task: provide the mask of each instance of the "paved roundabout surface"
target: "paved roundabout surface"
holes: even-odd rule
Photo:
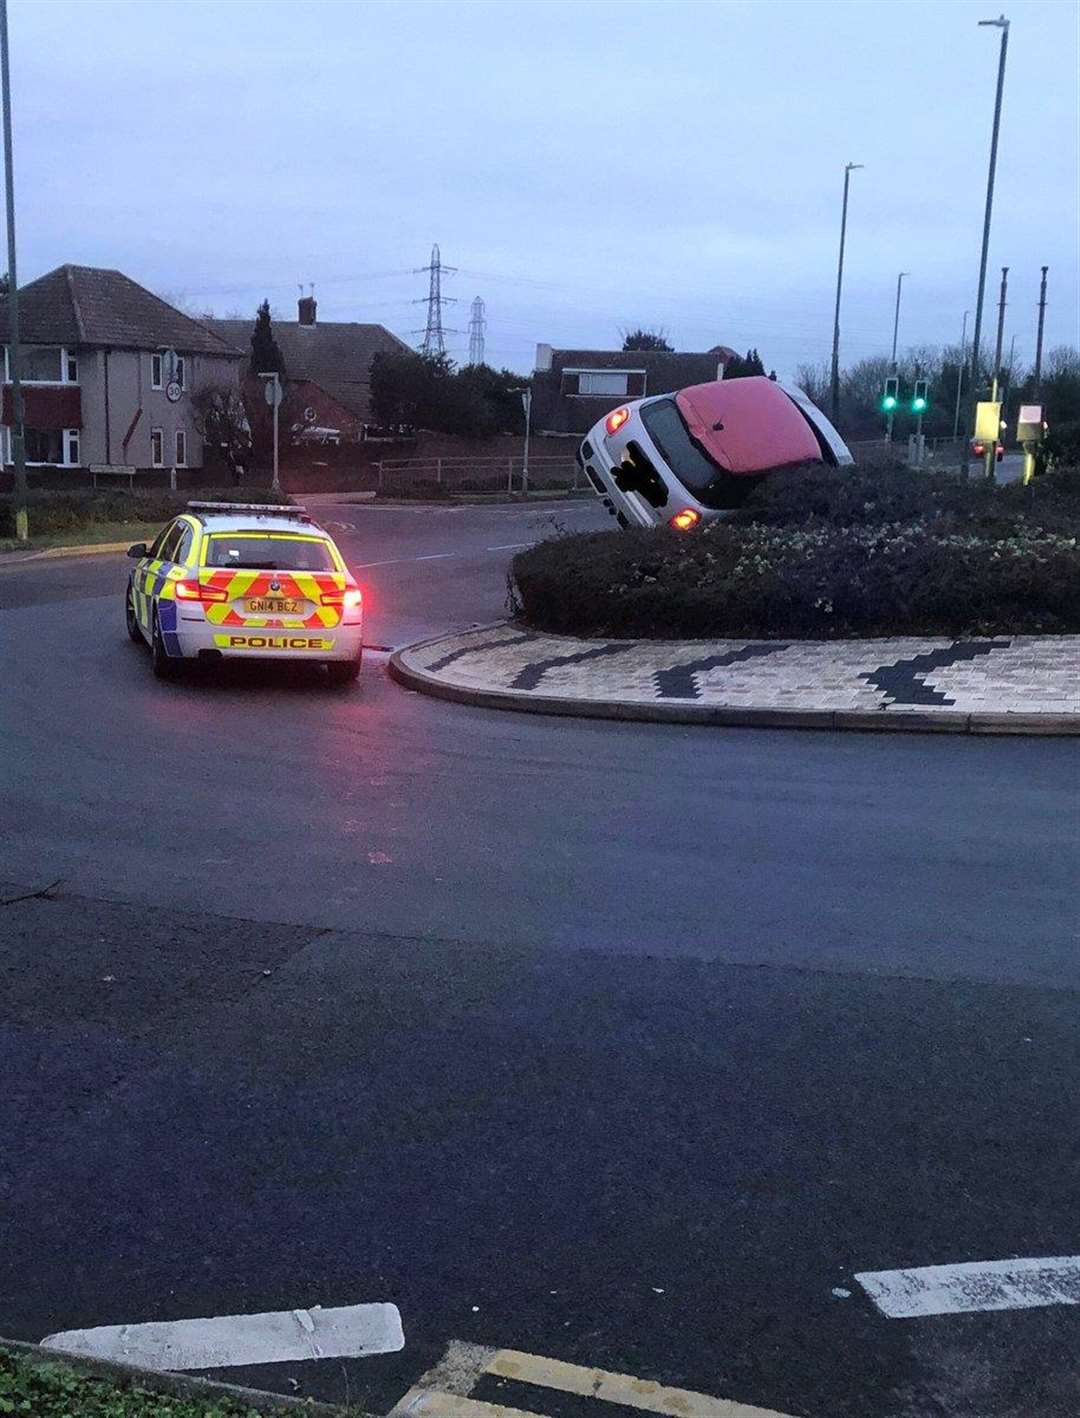
[[[1071,1418],[1080,1408],[1074,1093],[1080,1080],[1077,760],[1070,740],[805,734],[512,716],[406,693],[372,654],[356,691],[338,692],[299,672],[218,672],[161,685],[122,631],[123,558],[106,555],[0,569],[0,849],[0,1136],[0,1334],[35,1341],[58,1330],[366,1304],[397,1305],[405,1347],[376,1356],[214,1367],[215,1376],[389,1410],[429,1372],[467,1371],[470,1401],[576,1418],[600,1401],[640,1409],[626,1375],[799,1418]],[[511,550],[556,525],[599,525],[597,509],[584,503],[550,509],[322,509],[368,592],[369,638],[386,647],[498,619]],[[596,1398],[573,1391],[567,1364],[616,1376]],[[1027,1281],[1015,1258],[1061,1262]],[[922,1295],[918,1313],[896,1312],[896,1294]]]

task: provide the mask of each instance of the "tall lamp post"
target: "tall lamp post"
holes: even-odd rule
[[[863,168],[862,164],[849,163],[845,165],[837,282],[831,366],[831,403],[832,420],[835,425],[839,417],[839,352],[841,295],[849,193],[850,172]]]
[[[964,370],[966,365],[966,337],[967,321],[970,314],[970,310],[965,310],[963,314],[962,336],[958,363],[957,384],[954,419],[954,427],[953,436],[954,440],[958,439],[959,433],[962,382]]]
[[[901,297],[902,280],[911,273],[902,272],[898,274],[895,307],[891,362],[891,372],[894,377],[898,374],[897,358],[898,332]],[[891,443],[893,431],[894,410],[890,408],[888,418],[886,440]]]
[[[997,19],[977,22],[980,27],[998,27],[1001,32],[999,60],[988,172],[983,234],[971,356],[971,379],[969,393],[972,430],[974,426],[975,405],[979,396],[979,360],[985,285],[1001,114],[1009,28],[1010,23],[1003,14]],[[966,469],[970,460],[970,441],[967,441],[964,463]]]
[[[15,529],[17,540],[28,540],[27,486],[26,479],[23,394],[20,377],[20,342],[16,255],[12,139],[7,0],[0,0],[0,86],[2,90],[2,109],[8,263],[9,360],[12,397],[11,448],[14,471],[14,499]]]

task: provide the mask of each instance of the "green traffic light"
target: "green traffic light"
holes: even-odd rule
[[[915,412],[924,412],[927,406],[927,400],[924,398],[917,398],[913,400],[912,409]]]
[[[882,406],[884,410],[890,412],[895,409],[898,400],[892,396],[886,396],[883,400]]]

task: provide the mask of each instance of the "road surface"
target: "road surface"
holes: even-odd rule
[[[1021,1282],[975,1278],[976,1312],[955,1313],[956,1275],[926,1281],[928,1314],[890,1319],[856,1274],[1080,1253],[1074,1096],[1080,1080],[1077,766],[1070,741],[707,730],[518,716],[439,703],[395,688],[373,656],[356,691],[332,691],[301,671],[221,671],[163,685],[122,631],[123,557],[98,556],[0,569],[1,897],[60,883],[49,895],[0,906],[0,1216],[0,1334],[34,1340],[57,1330],[380,1302],[399,1306],[406,1347],[378,1357],[214,1369],[216,1376],[356,1402],[385,1413],[454,1342],[509,1348],[809,1418],[1073,1418],[1080,1408],[1071,1271],[1026,1308]],[[367,591],[370,641],[387,646],[500,616],[512,548],[556,529],[604,524],[587,502],[545,510],[321,508]],[[565,1418],[596,1402],[485,1374],[473,1398]]]

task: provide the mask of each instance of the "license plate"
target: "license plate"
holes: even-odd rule
[[[245,609],[248,614],[255,615],[267,614],[278,615],[300,614],[304,606],[303,602],[295,599],[275,598],[253,598],[245,601]]]

